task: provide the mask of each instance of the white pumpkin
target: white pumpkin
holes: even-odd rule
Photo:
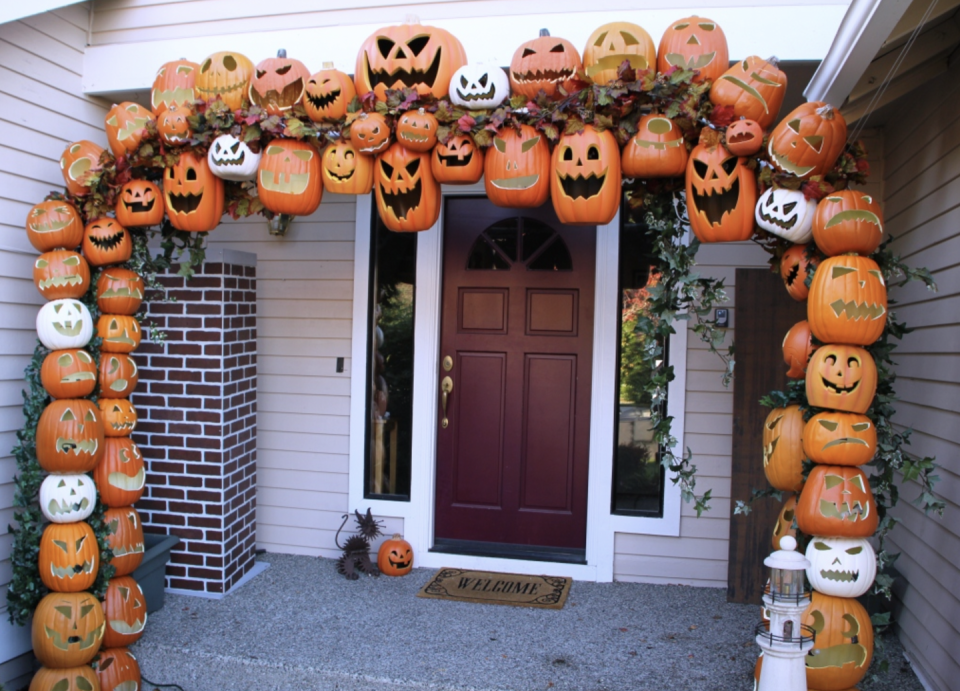
[[[510,94],[509,78],[502,68],[494,64],[476,63],[464,65],[454,73],[449,88],[450,99],[454,104],[471,110],[490,109],[496,108],[508,98]]]
[[[866,538],[850,538],[813,536],[808,544],[805,555],[811,565],[806,571],[808,581],[814,589],[824,594],[839,597],[854,598],[866,593],[873,583],[876,575],[876,556],[873,548]]]
[[[757,225],[769,232],[797,244],[807,243],[812,237],[813,218],[817,204],[815,200],[807,200],[801,191],[781,188],[769,188],[760,196],[755,209],[755,218]]]
[[[77,299],[61,299],[48,302],[38,312],[36,323],[37,334],[44,346],[51,350],[59,350],[75,348],[82,348],[88,344],[93,335],[93,319],[87,307]]]
[[[42,513],[52,523],[71,523],[84,520],[91,515],[95,507],[97,499],[95,482],[87,474],[52,474],[47,476],[42,483],[39,492],[39,502]]]
[[[261,153],[254,153],[246,143],[230,134],[225,134],[216,138],[211,145],[208,154],[208,163],[213,174],[223,179],[234,181],[255,180],[261,157]]]

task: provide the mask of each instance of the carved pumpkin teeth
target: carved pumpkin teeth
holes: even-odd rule
[[[247,82],[240,82],[229,86],[205,88],[197,86],[196,89],[199,93],[205,94],[212,98],[217,95],[227,94],[238,90],[245,86]]]
[[[703,213],[710,224],[715,225],[722,224],[724,216],[735,211],[739,203],[740,191],[739,179],[734,178],[730,189],[721,191],[710,189],[705,193],[701,193],[694,189],[694,197],[695,207],[698,212]]]
[[[282,110],[286,110],[292,108],[299,100],[304,91],[303,79],[298,77],[295,81],[285,86],[281,93],[272,88],[264,94],[259,93],[255,86],[250,90],[251,99],[254,104],[266,108],[273,107]]]
[[[875,320],[884,316],[887,310],[881,305],[877,303],[870,304],[866,303],[858,303],[854,301],[845,302],[838,299],[829,305],[838,318],[845,313],[848,319],[855,321],[863,319]]]
[[[49,224],[35,224],[31,223],[30,226],[31,231],[40,234],[58,231],[67,226],[71,221],[57,221]]]
[[[389,137],[377,145],[373,146],[361,147],[360,146],[359,151],[364,153],[371,154],[376,153],[386,148],[390,143]]]
[[[391,73],[384,70],[372,70],[369,64],[369,57],[364,52],[364,59],[366,63],[366,70],[372,91],[382,83],[387,89],[396,88],[398,82],[407,88],[415,88],[419,85],[424,84],[432,89],[437,78],[441,62],[442,48],[437,48],[433,62],[426,71],[413,68],[409,71],[403,68],[399,68]]]
[[[303,194],[309,184],[310,174],[306,173],[297,174],[293,173],[289,173],[273,172],[265,170],[260,170],[260,184],[268,191],[294,195],[299,195]]]
[[[459,98],[465,101],[469,101],[488,100],[494,97],[496,89],[496,83],[491,83],[490,89],[484,93],[471,93],[465,94],[457,87],[456,92]]]
[[[521,84],[533,82],[548,82],[558,84],[568,80],[572,79],[575,74],[575,70],[570,68],[562,68],[558,70],[544,70],[528,71],[523,73],[513,72],[513,76],[516,81]]]
[[[437,157],[441,164],[441,165],[449,167],[460,167],[469,165],[470,162],[473,156],[473,152],[469,152],[462,157],[458,157],[455,155],[443,155],[438,153]]]
[[[827,570],[824,569],[819,572],[821,577],[825,579],[839,582],[856,583],[859,578],[859,571],[849,571]]]
[[[785,156],[777,154],[773,149],[773,141],[771,140],[768,145],[768,153],[773,160],[777,167],[786,172],[802,178],[815,169],[815,166],[799,166],[794,164]]]
[[[344,182],[350,179],[355,173],[352,171],[344,175],[340,175],[328,169],[324,172],[331,178],[339,182]]]
[[[170,191],[167,192],[168,206],[177,214],[189,214],[194,212],[199,208],[203,195],[203,189],[198,193],[177,193]]]
[[[104,237],[91,234],[88,237],[91,243],[100,250],[105,251],[112,250],[120,244],[124,238],[125,232],[121,231],[114,234]]]
[[[660,142],[645,140],[634,138],[633,141],[636,147],[648,149],[651,148],[659,151],[663,151],[670,148],[678,148],[684,140],[678,139],[672,141]]]
[[[54,577],[59,579],[68,578],[72,578],[79,574],[89,574],[93,572],[94,564],[93,560],[87,560],[82,563],[70,566],[58,567],[51,563],[50,567],[51,573]]]
[[[418,178],[413,187],[405,192],[391,193],[381,185],[381,190],[384,203],[393,213],[398,220],[403,220],[407,217],[408,213],[418,208],[421,202],[422,186],[420,179]]]
[[[429,135],[409,132],[404,132],[400,134],[400,138],[403,139],[409,140],[413,142],[423,142],[429,140]]]
[[[38,286],[41,292],[51,287],[60,287],[77,285],[83,282],[82,278],[78,275],[72,275],[68,276],[54,276],[48,279],[41,280]]]
[[[734,144],[751,141],[755,138],[753,134],[747,131],[748,132],[735,132],[732,136],[728,138],[728,143],[732,143]]]
[[[60,500],[52,499],[47,506],[47,510],[50,515],[68,514],[85,510],[89,505],[89,499],[83,498],[80,502],[74,503],[70,503],[66,500]]]
[[[146,213],[152,210],[153,207],[156,200],[151,200],[148,202],[143,202],[137,201],[131,202],[123,201],[123,203],[128,212],[133,213]]]
[[[120,545],[116,547],[113,547],[114,557],[118,557],[142,553],[144,552],[144,544],[141,542],[133,545],[132,547],[128,548],[126,546]]]
[[[137,619],[131,624],[129,624],[122,620],[110,620],[109,623],[111,628],[117,633],[123,635],[133,635],[138,634],[144,630],[146,622],[146,615],[143,620]]]
[[[575,200],[579,198],[588,199],[597,195],[601,192],[607,175],[607,168],[600,174],[593,173],[585,177],[581,175],[576,177],[570,176],[565,176],[558,172],[558,177],[565,196]]]
[[[326,108],[336,101],[336,99],[340,97],[341,93],[341,89],[336,89],[327,94],[315,96],[308,91],[304,94],[311,105],[318,110],[322,110]]]
[[[693,56],[688,59],[681,54],[677,53],[668,53],[666,60],[669,65],[685,69],[692,70],[703,69],[712,63],[716,56],[716,51]]]
[[[821,376],[822,383],[825,388],[829,389],[838,394],[845,394],[854,392],[859,386],[860,382],[856,382],[849,387],[845,388],[831,382],[825,378]]]

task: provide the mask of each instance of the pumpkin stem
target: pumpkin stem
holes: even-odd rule
[[[285,49],[279,49],[277,52],[277,57],[280,58],[286,58],[287,54]]]
[[[392,536],[392,539],[396,540],[401,539],[403,538],[402,534],[398,533],[394,533]]]
[[[833,120],[836,111],[833,106],[829,104],[825,104],[814,112],[822,118],[822,119],[827,120]]]
[[[326,70],[329,69],[333,69],[334,67],[334,62],[330,61],[324,61],[322,64],[322,69]]]
[[[779,62],[780,62],[778,57],[774,55],[768,58],[767,61],[771,65],[776,68],[779,68]]]
[[[418,25],[421,23],[420,20],[419,15],[415,14],[406,14],[404,20],[404,24],[414,24]]]
[[[539,36],[542,37],[549,37],[550,35],[549,30],[545,28],[541,28],[543,29],[540,29]]]

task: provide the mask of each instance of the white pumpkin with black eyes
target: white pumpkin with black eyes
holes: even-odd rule
[[[499,107],[510,95],[510,86],[508,77],[505,71],[495,64],[476,63],[465,65],[456,71],[452,77],[449,89],[450,99],[454,104],[471,110],[492,109]]]
[[[85,347],[93,336],[93,320],[88,308],[77,299],[61,299],[48,302],[41,307],[36,320],[36,328],[39,339],[49,350],[60,350]]]
[[[50,521],[56,523],[71,523],[84,520],[92,514],[96,504],[96,487],[94,481],[87,474],[52,474],[47,476],[42,483],[39,492],[39,505],[44,516]]]
[[[255,180],[261,157],[261,153],[254,153],[246,143],[230,134],[225,134],[216,138],[211,145],[208,154],[208,163],[213,174],[222,179],[235,181]]]
[[[758,226],[771,233],[797,244],[807,243],[812,237],[812,224],[817,205],[816,200],[807,200],[801,191],[782,188],[769,188],[760,197],[755,208],[755,219]]]
[[[866,593],[873,583],[876,575],[876,556],[873,548],[866,538],[821,537],[813,536],[808,544],[805,555],[811,565],[806,571],[808,581],[814,589],[826,595],[849,598],[854,598]]]

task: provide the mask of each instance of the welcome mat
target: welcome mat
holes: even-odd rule
[[[443,568],[418,592],[417,597],[481,603],[555,609],[563,609],[573,579],[562,577],[534,576],[449,568]]]

